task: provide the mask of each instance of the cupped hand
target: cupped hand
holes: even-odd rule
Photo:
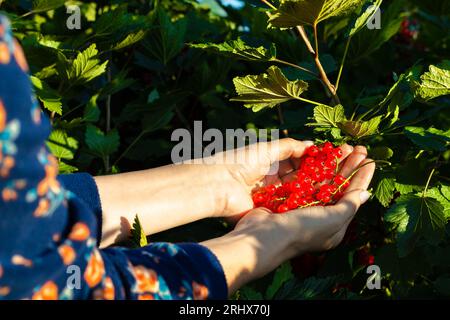
[[[223,197],[224,201],[224,209],[220,211],[220,216],[239,218],[253,208],[252,193],[256,188],[267,185],[274,184],[280,184],[285,181],[289,181],[294,179],[300,163],[300,158],[304,155],[307,148],[314,143],[310,141],[300,141],[288,138],[271,142],[254,144],[247,147],[230,151],[216,155],[217,162],[227,163],[218,167],[225,172],[225,177],[222,182],[224,193]],[[341,162],[354,152],[353,147],[346,144],[341,147],[343,155],[339,161]],[[355,155],[366,152],[362,151],[361,147],[357,147]],[[226,157],[227,161],[223,161]]]
[[[351,180],[350,185],[343,196],[336,204],[329,206],[317,206],[298,209],[282,214],[274,214],[263,208],[258,208],[251,211],[240,220],[236,227],[234,232],[245,234],[253,234],[254,246],[262,249],[260,257],[265,257],[264,251],[269,250],[270,246],[277,246],[285,244],[282,248],[278,247],[279,252],[273,255],[274,257],[268,261],[260,261],[254,265],[258,274],[262,275],[271,270],[284,261],[295,256],[306,252],[323,251],[336,247],[342,240],[349,225],[361,205],[369,199],[370,194],[367,190],[374,174],[375,166],[372,160],[366,158],[368,153],[365,148],[358,146],[346,158],[341,164],[339,173],[346,177],[357,171]]]

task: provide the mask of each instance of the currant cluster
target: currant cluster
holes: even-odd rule
[[[400,38],[400,40],[406,43],[409,43],[417,39],[419,32],[420,27],[418,21],[415,19],[406,19],[402,22],[399,34]]]
[[[261,188],[254,193],[252,197],[255,207],[265,207],[275,213],[282,213],[299,208],[322,205],[323,206],[332,204],[339,200],[342,196],[344,191],[349,185],[349,181],[341,175],[337,174],[338,159],[342,157],[342,151],[339,147],[335,148],[330,142],[326,142],[319,146],[313,145],[306,150],[306,154],[301,160],[300,166],[296,177],[293,181],[285,182],[280,185],[269,185]]]

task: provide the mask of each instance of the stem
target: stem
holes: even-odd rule
[[[294,99],[298,99],[297,100],[305,102],[319,106],[319,105],[323,105],[323,103],[321,103],[304,98],[298,97],[297,97]]]
[[[427,180],[427,182],[424,189],[422,193],[422,198],[424,198],[427,190],[428,190],[429,185],[431,181],[432,177],[435,172],[436,168],[434,167],[431,171]]]
[[[284,125],[285,121],[284,122],[284,117],[282,112],[282,108],[279,104],[277,107],[279,121],[280,123],[280,125]],[[283,135],[286,137],[290,136],[289,135],[289,133],[287,129],[283,129],[285,130],[282,130]]]
[[[272,4],[268,1],[266,0],[261,0],[261,1],[272,9],[276,10],[277,8]]]
[[[317,78],[318,78],[318,75],[312,71],[308,69],[292,63],[282,60],[276,58],[272,58],[271,61],[286,65],[301,70],[310,74]]]
[[[343,69],[348,51],[350,43],[351,37],[349,37],[347,41],[344,53],[340,67],[338,75],[335,86],[336,93],[338,91],[340,80],[342,75]]]
[[[108,134],[111,129],[111,96],[110,93],[107,97],[106,102],[106,134]],[[105,162],[104,160],[105,165],[105,169],[106,173],[108,173],[110,168],[110,159],[109,155],[105,157]],[[109,67],[108,69],[107,76],[107,80],[109,84],[111,81],[111,67]]]
[[[297,30],[298,30],[300,36],[304,42],[308,50],[311,55],[315,56],[315,50],[314,50],[303,26],[297,26]]]
[[[145,131],[142,131],[133,141],[124,151],[115,161],[113,164],[113,167],[118,164],[118,163],[131,149],[145,134]]]
[[[336,93],[336,89],[335,88],[331,83],[320,61],[319,52],[318,35],[318,31],[317,24],[314,24],[313,27],[314,31],[315,51],[314,60],[317,68],[319,72],[320,77],[327,88],[332,97],[333,102],[335,105],[340,104],[340,100]]]

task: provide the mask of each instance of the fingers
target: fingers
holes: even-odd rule
[[[372,159],[365,159],[360,163],[359,168],[357,172],[352,178],[350,181],[350,184],[347,190],[350,191],[359,189],[363,190],[367,190],[369,186],[375,171],[376,166]]]
[[[285,160],[291,158],[299,158],[303,155],[305,151],[309,146],[313,145],[313,141],[300,141],[290,138],[286,138],[269,143],[269,152],[271,161],[273,162]]]
[[[366,159],[367,155],[367,150],[365,147],[361,146],[356,146],[351,153],[345,160],[341,166],[340,173],[341,175],[345,177],[349,177],[360,164],[360,163]]]
[[[358,210],[360,206],[368,200],[370,196],[370,194],[367,190],[363,189],[355,189],[347,193],[340,199],[336,205],[328,207],[326,208],[331,210],[335,210],[335,214],[332,216],[339,220],[340,224],[344,225],[348,220],[352,219]]]

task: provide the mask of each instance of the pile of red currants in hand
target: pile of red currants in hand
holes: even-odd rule
[[[342,151],[339,147],[335,148],[330,142],[326,142],[319,146],[315,145],[308,147],[298,169],[297,175],[295,181],[284,182],[280,185],[269,185],[261,188],[254,192],[252,197],[255,207],[264,207],[275,213],[284,213],[291,210],[312,206],[324,206],[336,203],[343,195],[344,190],[349,186],[349,179],[342,176],[337,173],[338,159],[342,157]]]

